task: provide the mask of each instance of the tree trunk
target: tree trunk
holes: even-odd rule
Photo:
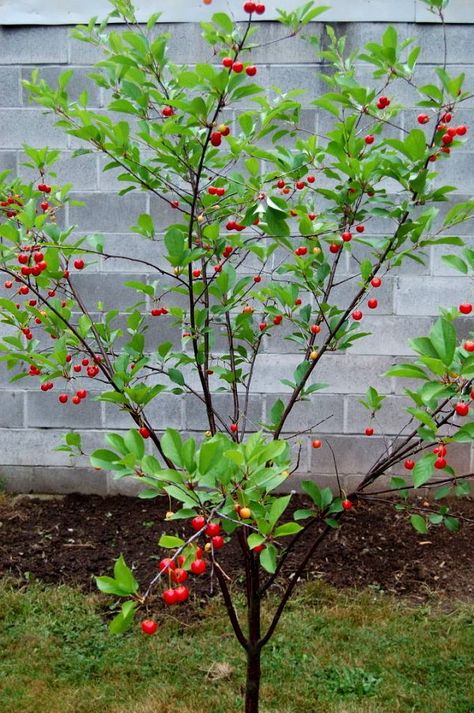
[[[260,643],[261,629],[261,601],[259,593],[260,582],[259,571],[259,563],[254,554],[249,552],[248,585],[247,589],[248,607],[248,635],[247,658],[247,673],[245,707],[245,713],[258,713],[259,709],[260,682],[261,676],[261,647]]]
[[[256,649],[249,649],[247,653],[247,676],[246,685],[245,708],[245,713],[259,713],[259,707],[260,680],[261,676],[261,649],[257,647]]]

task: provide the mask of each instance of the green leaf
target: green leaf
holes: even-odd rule
[[[458,256],[454,255],[444,255],[440,257],[446,264],[464,274],[468,274],[468,267],[467,263]]]
[[[182,455],[182,450],[183,446],[181,438],[179,434],[176,430],[168,428],[162,437],[161,442],[163,451],[167,458],[169,458],[175,466],[183,466]]]
[[[453,360],[456,347],[456,332],[451,322],[443,318],[439,318],[436,322],[430,332],[430,339],[440,359],[446,367],[450,367]]]
[[[420,487],[431,479],[433,472],[434,463],[437,457],[435,454],[429,454],[418,460],[412,472],[412,476],[413,484],[416,488]]]
[[[178,548],[184,545],[185,541],[178,537],[174,536],[166,535],[162,535],[158,543],[159,547],[167,549],[173,549]]]
[[[120,555],[114,566],[114,576],[116,581],[123,590],[128,590],[130,594],[134,594],[138,589],[138,582],[136,581],[132,572],[126,564],[122,555]]]
[[[109,631],[113,634],[118,634],[123,633],[129,629],[133,622],[138,603],[134,601],[127,601],[122,604],[121,610],[113,620],[109,623]]]
[[[270,573],[274,573],[276,569],[277,563],[277,552],[276,547],[272,544],[268,544],[262,552],[260,552],[260,564],[266,571]]]
[[[422,368],[412,364],[402,364],[394,366],[385,372],[384,376],[392,376],[397,377],[408,378],[421,379],[428,380],[428,377]]]
[[[127,589],[122,588],[118,582],[114,578],[106,576],[99,577],[95,577],[97,586],[99,590],[106,594],[109,594],[117,596],[128,596],[132,593]]]
[[[276,498],[272,503],[268,517],[268,520],[273,527],[280,518],[286,509],[291,499],[291,495]]]
[[[421,515],[417,514],[412,514],[410,518],[411,524],[416,531],[422,534],[426,534],[428,531],[428,526],[425,519]]]
[[[103,449],[98,449],[92,453],[90,457],[90,461],[93,467],[97,468],[106,469],[110,469],[121,459],[116,453]]]
[[[290,522],[279,526],[274,530],[273,535],[275,537],[281,537],[295,534],[299,532],[304,528],[300,525],[295,522]]]

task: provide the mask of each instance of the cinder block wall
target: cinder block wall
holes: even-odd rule
[[[379,293],[380,309],[365,319],[364,327],[374,333],[345,354],[329,354],[322,363],[317,380],[331,384],[327,391],[298,406],[287,427],[304,431],[330,413],[332,417],[302,440],[299,471],[304,478],[310,474],[325,484],[334,484],[333,460],[327,446],[313,452],[310,446],[311,435],[326,438],[336,452],[340,473],[347,488],[385,447],[381,436],[363,437],[367,414],[358,402],[370,383],[389,396],[377,430],[393,436],[403,426],[404,383],[380,376],[393,362],[410,354],[406,338],[426,333],[438,312],[438,305],[456,305],[473,297],[469,280],[452,272],[441,260],[442,246],[431,250],[425,266],[409,263],[386,279]],[[0,171],[8,168],[24,175],[22,145],[61,147],[63,151],[58,180],[72,182],[77,197],[86,201],[86,208],[72,207],[65,217],[67,224],[78,224],[80,231],[103,232],[116,252],[132,247],[136,256],[148,251],[130,230],[140,212],[151,211],[163,226],[170,216],[166,209],[138,192],[119,198],[114,175],[101,172],[102,160],[99,156],[70,157],[76,143],[53,127],[52,118],[29,101],[20,83],[39,65],[45,78],[52,80],[69,65],[76,71],[71,90],[75,95],[87,87],[92,107],[104,107],[103,91],[92,86],[86,77],[97,56],[95,49],[69,38],[69,27],[0,27]],[[126,429],[134,424],[112,406],[91,401],[79,406],[57,407],[57,393],[41,393],[26,379],[10,385],[5,365],[0,364],[0,476],[7,488],[15,491],[107,493],[135,493],[135,482],[119,481],[89,468],[87,458],[72,459],[54,449],[67,428],[81,429],[85,445],[90,449],[101,445],[105,429]],[[285,89],[300,87],[308,90],[304,115],[305,128],[321,132],[329,128],[330,117],[309,107],[311,99],[326,88],[318,76],[311,47],[300,40],[270,45],[254,53],[261,81]],[[282,327],[280,335],[268,338],[258,363],[250,417],[255,424],[266,416],[279,390],[279,378],[290,375],[299,360]],[[92,307],[100,295],[107,307],[119,305],[125,291],[122,282],[135,276],[118,261],[104,261],[78,278]],[[196,400],[165,395],[151,407],[157,428],[169,426],[200,435],[206,427],[203,411]],[[397,24],[400,37],[417,36],[424,47],[417,78],[427,84],[442,56],[442,31],[438,25]],[[447,26],[449,71],[466,73],[469,85],[473,87],[474,37],[472,24]],[[211,61],[211,52],[201,39],[199,27],[193,23],[161,27],[171,32],[171,56],[175,62]],[[459,186],[455,201],[474,194],[473,147],[472,140],[451,161],[443,162],[444,182]],[[337,33],[346,34],[353,49],[382,34],[385,23],[336,23]],[[417,97],[407,83],[398,82],[395,94],[411,107],[402,118],[404,126],[414,126]],[[474,456],[468,444],[462,444],[450,458],[462,474],[474,468]],[[456,121],[474,127],[474,97],[456,114]],[[260,32],[266,40],[275,39],[284,31],[275,23],[266,23]],[[387,227],[381,222],[372,222],[371,232],[383,234]],[[231,414],[225,396],[218,396],[223,414]],[[323,24],[314,24],[310,31],[323,36]],[[360,67],[360,73],[370,82],[369,67]],[[472,237],[474,223],[459,232]],[[167,339],[163,323],[157,338]],[[472,325],[466,318],[463,328],[467,334]],[[345,269],[349,274],[352,266],[348,255]]]

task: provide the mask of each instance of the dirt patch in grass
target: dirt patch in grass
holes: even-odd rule
[[[162,531],[183,535],[184,522],[163,522],[168,503],[163,500],[145,501],[123,497],[103,498],[96,496],[71,495],[60,499],[44,500],[4,497],[0,503],[0,575],[11,575],[17,578],[33,577],[46,582],[78,585],[86,590],[96,590],[92,575],[109,574],[116,557],[122,553],[142,585],[146,585],[156,571],[156,562],[163,554],[156,545]],[[338,588],[353,587],[363,589],[369,586],[422,601],[435,593],[447,599],[474,600],[474,526],[465,523],[458,533],[450,533],[443,527],[433,527],[426,536],[417,534],[408,523],[406,515],[396,512],[391,504],[367,504],[361,503],[345,516],[342,527],[334,531],[321,547],[307,573],[306,579],[321,579]],[[237,541],[231,541],[218,553],[221,566],[238,585],[241,572],[241,555]],[[452,503],[452,512],[474,521],[474,501],[466,499]],[[209,577],[192,578],[192,595],[198,599],[209,596],[210,582]],[[292,576],[298,560],[308,543],[303,540],[287,563],[282,577]],[[304,498],[297,495],[292,502],[292,509],[308,506]]]

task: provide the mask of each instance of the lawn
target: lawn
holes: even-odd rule
[[[162,621],[159,631],[153,638],[142,635],[136,627],[123,637],[111,637],[104,622],[104,600],[65,586],[54,587],[31,583],[22,586],[10,579],[0,584],[0,713],[92,713],[210,713],[241,713],[244,658],[232,635],[220,602],[216,599],[182,622],[171,616]],[[474,605],[463,604],[443,606],[435,599],[431,605],[413,607],[381,592],[338,591],[316,582],[304,585],[290,605],[273,640],[265,651],[262,713],[392,713],[396,712],[471,713],[474,709],[473,669],[474,653]]]

